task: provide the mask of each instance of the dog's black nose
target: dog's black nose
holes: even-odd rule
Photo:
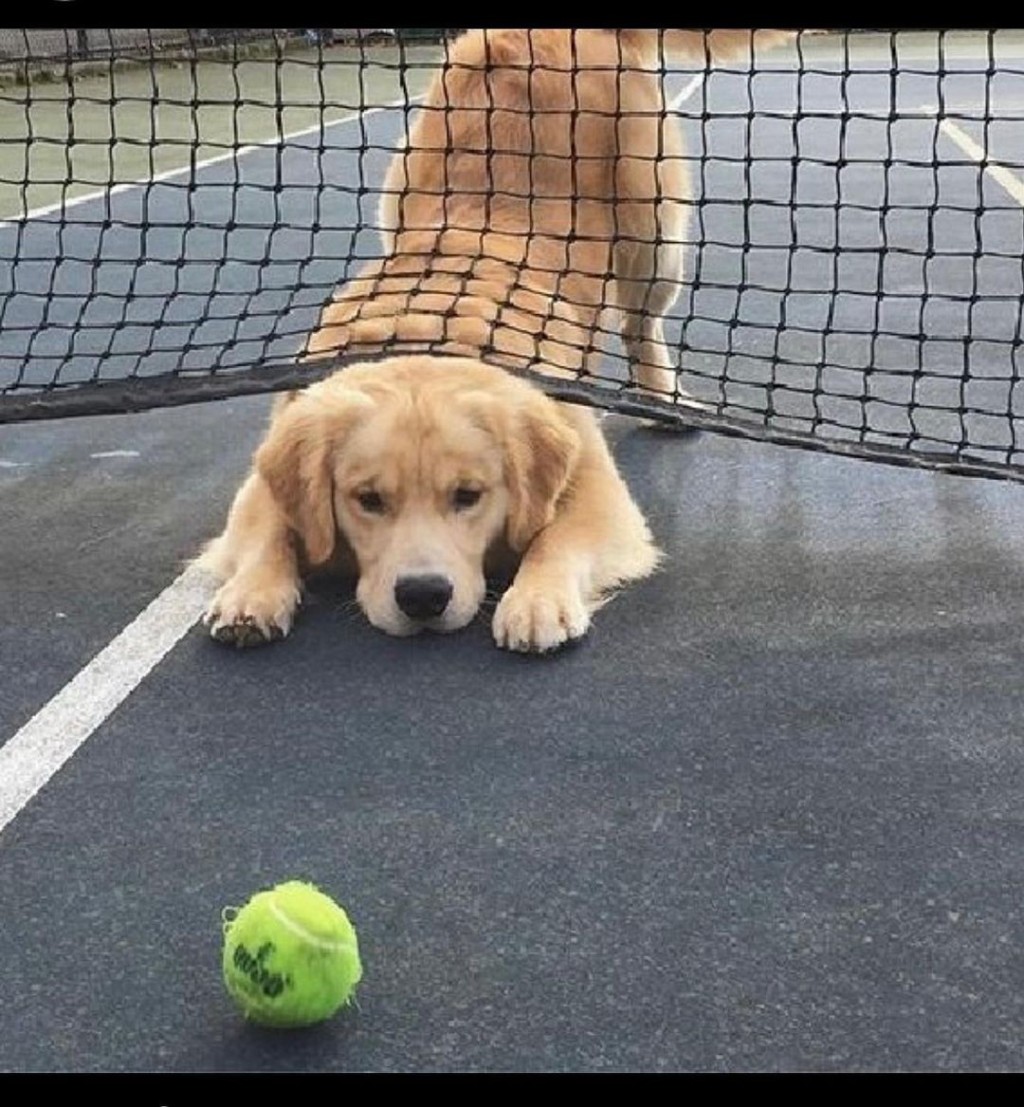
[[[447,606],[453,594],[453,585],[446,577],[436,574],[418,576],[409,576],[398,579],[395,585],[395,600],[402,612],[412,619],[424,620],[441,615]]]

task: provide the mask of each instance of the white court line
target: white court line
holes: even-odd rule
[[[209,574],[193,565],[180,575],[0,748],[0,833],[11,821],[196,623],[209,598],[211,587]],[[145,185],[194,168],[190,165],[151,178],[112,187],[97,195]],[[278,137],[194,165],[196,169],[277,143]],[[403,99],[324,125],[331,126],[406,103]],[[288,140],[320,129],[318,125],[283,137]],[[98,197],[93,196],[75,198],[63,208]],[[32,212],[25,218],[33,218],[54,208]]]
[[[38,712],[0,748],[0,832],[88,738],[98,728],[195,623],[211,588],[208,574],[191,566],[157,597]]]
[[[222,154],[160,172],[151,176],[102,188],[92,192],[32,209],[22,215],[10,217],[0,222],[0,230],[59,211],[64,211],[81,204],[167,180],[193,170],[199,170],[304,136],[339,125],[352,122],[364,117],[423,99],[423,94],[409,98],[401,97],[386,104],[375,106],[322,124],[317,124],[279,136],[273,136],[259,142],[235,148]]]
[[[676,109],[691,96],[696,89],[700,87],[706,77],[703,73],[699,73],[691,79],[683,89],[667,103],[667,109],[671,111]]]
[[[968,157],[982,165],[984,170],[1020,205],[1024,207],[1024,183],[1008,169],[996,162],[989,160],[985,149],[979,145],[965,132],[958,126],[947,119],[943,119],[938,126]]]
[[[804,119],[858,119],[867,118],[893,122],[915,119],[933,119],[938,112],[934,107],[898,109],[880,108],[857,108],[835,107],[834,108],[764,109],[758,114],[765,118]],[[745,119],[750,117],[750,111],[745,109],[715,110],[709,117],[711,122],[722,119],[741,118]],[[980,120],[989,116],[978,116]]]

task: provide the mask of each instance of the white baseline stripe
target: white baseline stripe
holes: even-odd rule
[[[1024,183],[1008,169],[996,162],[988,160],[986,150],[975,142],[971,137],[958,126],[947,119],[943,119],[938,126],[969,157],[983,166],[984,171],[990,175],[1017,203],[1024,207]]]
[[[420,100],[423,96],[419,95],[407,98],[399,98],[386,104],[376,106],[321,124],[317,124],[279,136],[273,136],[255,143],[235,148],[222,154],[212,156],[195,163],[188,163],[138,180],[111,185],[85,194],[32,209],[22,215],[11,217],[0,222],[0,230],[59,211],[63,211],[81,204],[121,193],[134,188],[141,188],[190,172],[193,168],[197,171],[233,159],[332,127],[353,122],[361,118]]]
[[[701,86],[704,80],[704,74],[700,73],[693,77],[681,91],[668,101],[667,110],[675,110],[692,95],[694,91]]]
[[[0,748],[0,833],[49,780],[196,623],[208,600],[211,589],[209,574],[192,565],[176,579]],[[67,207],[110,193],[137,187],[191,170],[190,165],[145,180],[123,184],[93,195],[80,197],[59,206]],[[198,163],[197,169],[277,143],[276,138]],[[283,137],[288,140],[321,129],[317,125]],[[363,115],[404,104],[404,100],[367,110]],[[56,209],[52,207],[28,213],[28,219]],[[354,115],[325,126],[354,121],[361,116]]]
[[[781,109],[765,108],[760,113],[765,118],[772,118],[833,120],[869,118],[892,122],[921,119],[934,119],[937,113],[937,108],[903,109],[844,107],[826,107],[822,108]],[[716,110],[708,116],[711,122],[722,119],[747,118],[751,115],[747,110],[732,109],[734,110]],[[978,116],[979,120],[990,116]]]
[[[0,747],[0,832],[189,630],[196,623],[210,592],[210,575],[195,567],[189,567],[125,628],[4,745]]]

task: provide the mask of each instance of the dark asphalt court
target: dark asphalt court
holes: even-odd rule
[[[526,659],[497,652],[483,622],[454,637],[389,640],[349,611],[345,586],[320,588],[288,642],[254,653],[220,649],[197,627],[2,834],[0,915],[8,999],[0,1010],[0,1069],[89,1071],[1018,1069],[1024,1020],[1020,949],[1024,838],[1021,816],[1021,526],[1018,487],[922,474],[706,436],[679,438],[641,431],[615,418],[619,456],[670,557],[666,570],[607,607],[585,644],[554,659]],[[7,734],[169,580],[201,536],[212,532],[261,423],[263,400],[204,409],[17,428],[4,437],[14,458],[45,444],[55,460],[4,474],[3,498],[19,522],[3,535]],[[314,1031],[274,1034],[245,1026],[219,984],[219,909],[290,875],[315,879],[347,905],[360,931],[366,967],[359,1008]],[[116,444],[142,456],[89,462],[86,452]],[[183,456],[189,459],[187,491],[176,494]],[[64,470],[69,495],[49,505]]]
[[[1021,890],[1024,880],[1022,707],[1024,524],[1019,486],[929,474],[720,437],[657,433],[614,415],[605,421],[623,469],[668,557],[664,569],[602,610],[587,641],[550,659],[515,657],[494,649],[485,617],[457,636],[388,639],[354,611],[350,583],[320,580],[288,641],[247,653],[221,648],[196,626],[0,835],[0,922],[6,995],[0,1010],[0,1072],[135,1072],[1020,1070],[1024,1037]],[[4,427],[0,443],[0,742],[6,741],[164,588],[217,529],[266,419],[267,397],[149,413]],[[290,876],[314,880],[345,905],[358,928],[366,970],[357,1008],[309,1031],[269,1032],[246,1025],[220,985],[220,909]]]

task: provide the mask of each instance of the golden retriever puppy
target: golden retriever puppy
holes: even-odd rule
[[[680,131],[664,108],[659,70],[664,53],[727,58],[751,50],[752,32],[508,30],[467,33],[456,42],[387,174],[380,208],[385,251],[329,303],[306,348],[309,356],[340,352],[357,363],[278,402],[252,472],[234,500],[224,533],[207,548],[202,560],[224,580],[205,617],[215,639],[244,646],[287,635],[300,601],[302,572],[350,557],[358,574],[357,599],[370,623],[393,635],[456,630],[473,620],[484,596],[487,555],[505,547],[520,559],[517,575],[493,615],[493,635],[499,647],[544,653],[586,633],[592,614],[617,586],[651,573],[660,558],[647,527],[620,476],[591,410],[554,401],[506,367],[576,378],[602,356],[594,338],[605,317],[614,317],[629,355],[634,384],[650,393],[682,401],[661,321],[683,282],[687,182]],[[757,32],[759,47],[789,36],[782,32]]]
[[[333,558],[342,539],[354,555],[359,574],[356,597],[370,622],[393,635],[459,629],[473,618],[485,594],[484,557],[500,543],[524,557],[513,586],[501,601],[493,621],[496,641],[513,649],[545,651],[585,632],[593,606],[614,584],[648,574],[658,558],[642,516],[632,501],[590,411],[558,405],[529,384],[495,367],[464,358],[405,356],[370,365],[357,365],[304,391],[277,412],[251,475],[233,504],[226,531],[206,555],[227,579],[208,616],[216,637],[242,644],[287,633],[300,595],[299,554],[307,565],[323,565]]]

